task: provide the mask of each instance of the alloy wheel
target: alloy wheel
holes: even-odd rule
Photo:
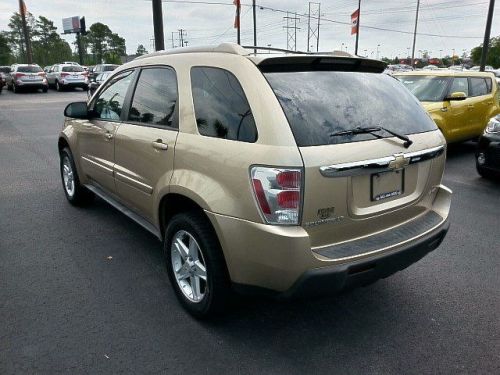
[[[207,294],[208,290],[206,265],[202,250],[193,236],[185,230],[180,230],[173,236],[170,249],[172,266],[176,281],[181,291],[188,300],[195,303],[201,302]]]
[[[75,186],[74,175],[70,160],[66,155],[63,160],[62,167],[62,173],[64,185],[65,190],[69,197],[73,197],[75,193]]]

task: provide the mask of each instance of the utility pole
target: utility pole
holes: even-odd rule
[[[484,71],[485,69],[486,62],[489,45],[490,34],[494,9],[495,0],[490,0],[486,26],[481,57],[480,66],[480,71]]]
[[[252,2],[253,14],[253,28],[254,26],[253,32],[254,42],[254,46],[257,46],[257,35],[256,16],[256,0],[253,0]],[[256,54],[257,53],[257,49],[254,49],[254,53]]]
[[[32,56],[31,43],[29,33],[26,22],[26,14],[27,10],[23,0],[19,0],[19,7],[22,20],[22,26],[25,43],[26,49],[27,64],[32,64]]]
[[[241,43],[241,38],[240,21],[241,5],[240,0],[234,0],[234,2],[233,2],[236,7],[236,12],[234,26],[237,30],[237,44],[240,45]]]
[[[164,44],[163,17],[162,12],[162,0],[152,0],[153,20],[154,31],[155,47],[155,51],[163,50],[165,49]]]
[[[416,42],[417,29],[418,21],[419,10],[420,0],[417,0],[417,4],[416,13],[415,23],[413,39],[413,43],[411,59],[411,67],[414,68],[414,58]]]
[[[77,31],[76,36],[78,50],[79,60],[80,65],[83,65],[83,55],[81,43],[81,33]]]
[[[282,18],[286,19],[287,25],[283,27],[287,30],[287,49],[296,51],[297,30],[301,30],[297,26],[297,22],[301,20],[295,15],[295,17],[290,17],[288,12],[287,11],[287,16]],[[294,26],[289,25],[293,22]]]
[[[361,0],[358,0],[358,15],[356,28],[356,32],[355,49],[355,55],[358,55],[359,35],[360,27],[360,22],[361,4]]]
[[[183,47],[184,47],[186,42],[184,40],[184,36],[188,35],[187,34],[185,29],[179,29],[178,32],[179,32],[180,46]]]
[[[312,47],[312,40],[316,39],[316,52],[320,51],[319,50],[319,36],[320,26],[321,10],[320,12],[321,3],[315,2],[309,2],[308,23],[307,51],[310,52],[310,48]],[[317,19],[317,23],[311,23],[311,19],[315,18]]]

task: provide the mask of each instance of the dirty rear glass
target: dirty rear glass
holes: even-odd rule
[[[436,126],[420,105],[418,101],[398,80],[385,74],[373,73],[329,71],[307,71],[303,72],[282,72],[264,73],[279,101],[289,122],[297,144],[301,147],[354,142],[375,139],[372,134],[355,134],[339,136],[330,136],[334,133],[358,127],[370,127],[381,126],[405,135],[435,130]],[[382,131],[375,134],[385,137],[393,136]]]

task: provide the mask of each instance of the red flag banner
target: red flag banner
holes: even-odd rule
[[[24,0],[22,0],[21,3],[21,10],[20,8],[21,15],[22,15],[26,16],[27,12],[27,8],[25,3]]]
[[[356,11],[351,14],[351,35],[356,34],[358,33],[358,29],[359,13],[359,9],[356,10]]]
[[[239,27],[240,29],[240,12],[241,4],[240,0],[234,0],[233,3],[236,7],[236,12],[234,22],[234,28],[238,29]]]

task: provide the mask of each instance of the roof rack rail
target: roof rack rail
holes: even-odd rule
[[[282,52],[286,53],[299,54],[313,54],[313,53],[301,51],[297,51],[284,49],[271,47],[250,46],[249,46],[242,46],[242,48],[249,49],[259,50],[268,51]]]

